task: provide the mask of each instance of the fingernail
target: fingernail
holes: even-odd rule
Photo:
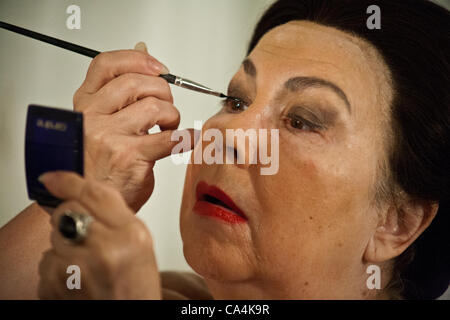
[[[161,67],[160,70],[160,74],[169,74],[170,72],[168,68],[162,63],[160,62]]]
[[[148,53],[147,47],[145,43],[143,42],[139,42],[135,45],[134,49],[140,51],[142,51]]]
[[[46,173],[41,174],[37,179],[40,182],[44,184],[48,181],[48,174]]]

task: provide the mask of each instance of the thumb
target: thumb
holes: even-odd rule
[[[185,129],[181,130],[166,130],[158,133],[140,136],[137,139],[138,149],[146,161],[152,162],[170,155],[173,153],[183,153],[192,150],[194,146],[194,129]]]

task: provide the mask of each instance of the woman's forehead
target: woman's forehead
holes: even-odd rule
[[[350,57],[354,59],[364,59],[366,50],[370,47],[368,43],[357,37],[340,30],[308,21],[292,21],[274,28],[267,32],[258,43],[257,47],[264,48],[270,47],[282,50],[285,55],[289,55],[293,58],[300,53],[310,53],[308,52],[320,53],[331,58],[334,56],[341,57]]]
[[[340,30],[307,21],[292,21],[271,30],[263,36],[249,56],[254,63],[258,71],[267,72],[273,76],[276,69],[278,73],[286,73],[293,77],[296,73],[300,75],[317,76],[338,84],[348,95],[350,100],[360,103],[364,101],[369,105],[377,103],[381,100],[377,95],[381,92],[390,97],[389,75],[389,71],[381,57],[373,47],[365,41]],[[389,99],[385,101],[389,103]]]

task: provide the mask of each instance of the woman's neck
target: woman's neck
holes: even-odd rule
[[[281,283],[282,282],[255,281],[233,282],[225,282],[212,279],[204,279],[209,290],[214,299],[218,299],[245,300],[250,299],[261,300],[272,299],[276,300],[281,299],[319,300],[336,299],[351,299],[355,300],[378,299],[390,299],[387,290],[369,290],[365,285],[361,286],[356,283],[366,283],[366,277],[363,276],[356,281],[349,280],[346,285],[334,284],[324,284],[320,282],[316,287],[314,284],[303,281],[299,283],[294,278],[292,281]],[[347,285],[352,282],[356,285]]]

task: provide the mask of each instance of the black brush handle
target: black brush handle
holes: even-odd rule
[[[86,56],[93,58],[101,52],[94,50],[78,45],[59,39],[52,37],[20,27],[0,21],[0,27],[7,30],[18,33],[31,38],[51,44],[55,46],[75,52],[80,54]]]
[[[59,39],[52,37],[20,27],[7,23],[0,21],[0,28],[1,28],[41,41],[82,55],[92,58],[96,56],[101,53],[101,52]],[[174,84],[176,76],[169,74],[164,75],[159,76],[163,78],[169,83]]]

